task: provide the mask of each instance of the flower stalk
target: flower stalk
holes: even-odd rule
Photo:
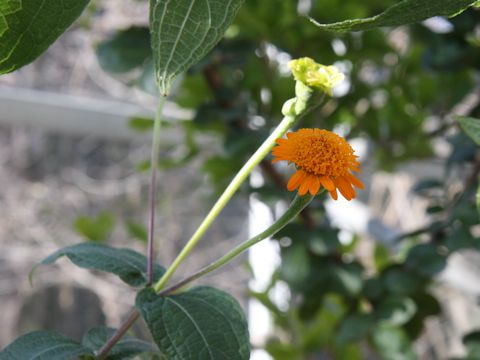
[[[304,196],[296,195],[290,206],[283,215],[268,228],[261,233],[240,244],[225,255],[219,259],[188,277],[157,294],[160,296],[165,296],[178,290],[195,280],[208,274],[219,268],[251,247],[261,241],[274,235],[284,227],[292,220],[313,200],[314,196],[308,194]]]
[[[151,157],[151,169],[149,191],[149,213],[148,232],[147,255],[147,272],[148,286],[153,282],[153,270],[154,248],[154,231],[155,225],[156,203],[158,159],[160,148],[161,117],[166,98],[164,97],[160,97],[158,103],[154,123]]]
[[[323,95],[319,95],[313,89],[298,81],[296,82],[296,97],[288,101],[282,110],[284,118],[264,142],[243,166],[219,198],[198,228],[187,243],[160,280],[154,285],[154,289],[157,293],[161,291],[180,265],[195,247],[201,238],[236,192],[241,185],[247,178],[251,172],[267,155],[275,144],[276,139],[283,136],[286,132],[308,113],[315,108],[320,105]]]
[[[282,108],[283,119],[271,134],[244,165],[230,183],[177,257],[161,278],[153,287],[159,296],[165,296],[177,291],[193,281],[219,268],[255,244],[275,234],[291,221],[296,216],[313,200],[315,194],[297,195],[285,213],[273,224],[268,229],[239,245],[219,259],[188,277],[162,291],[179,266],[194,248],[204,234],[254,168],[263,160],[275,145],[277,139],[281,137],[302,118],[321,104],[325,93],[331,95],[333,86],[344,77],[333,67],[326,67],[307,58],[290,61],[289,65],[296,79],[295,90],[296,97],[287,101]],[[160,141],[161,115],[165,98],[161,98],[158,104],[154,128],[151,161],[151,166],[149,228],[147,262],[147,273],[150,286],[153,278],[154,229],[156,190],[156,178]],[[140,316],[138,310],[133,309],[126,320],[102,348],[98,354],[98,359],[105,359],[108,353]]]

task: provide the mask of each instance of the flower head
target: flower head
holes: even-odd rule
[[[310,87],[319,89],[331,96],[332,94],[333,87],[344,79],[344,75],[334,66],[327,66],[317,63],[311,58],[306,57],[298,59],[289,62],[289,66],[295,79]]]
[[[296,132],[287,133],[287,139],[281,138],[276,140],[278,145],[272,149],[272,153],[275,158],[273,162],[285,160],[294,163],[298,169],[290,179],[287,186],[288,190],[292,191],[298,188],[298,193],[303,196],[308,192],[313,195],[317,194],[323,186],[330,194],[333,199],[338,200],[337,189],[348,200],[353,199],[356,195],[352,185],[364,189],[363,183],[354,176],[351,171],[359,172],[359,164],[352,148],[344,138],[330,131],[319,129],[301,129]]]

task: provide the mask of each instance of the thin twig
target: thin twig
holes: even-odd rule
[[[149,212],[148,233],[147,256],[147,274],[148,286],[153,282],[153,270],[154,248],[154,235],[155,225],[156,203],[157,177],[158,159],[160,148],[161,115],[165,101],[165,97],[160,97],[157,108],[153,132],[153,137],[151,157],[151,172],[149,190]]]
[[[109,352],[115,345],[125,334],[136,321],[140,315],[137,309],[133,309],[129,315],[127,319],[107,342],[99,351],[97,356],[99,360],[105,359]]]

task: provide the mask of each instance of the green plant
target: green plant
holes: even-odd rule
[[[317,26],[324,30],[347,32],[342,35],[320,31],[298,16],[296,0],[254,2],[230,1],[150,0],[150,29],[138,28],[125,29],[99,46],[97,53],[102,67],[115,74],[143,67],[137,85],[154,76],[158,87],[159,101],[155,121],[141,119],[131,120],[137,128],[153,130],[147,255],[92,242],[62,248],[41,262],[46,266],[64,255],[80,267],[117,274],[126,284],[139,288],[135,308],[119,329],[92,328],[81,344],[56,333],[41,331],[23,335],[0,353],[0,360],[31,358],[48,359],[69,359],[73,357],[120,359],[142,354],[151,358],[186,359],[248,359],[250,350],[246,320],[239,305],[230,295],[211,287],[184,289],[190,282],[214,270],[267,236],[290,240],[289,246],[282,246],[282,263],[266,291],[250,294],[269,308],[288,342],[274,337],[265,347],[277,359],[303,359],[318,353],[345,359],[364,358],[364,347],[387,359],[414,359],[412,343],[420,334],[425,318],[440,312],[438,301],[428,292],[434,276],[445,266],[447,256],[458,249],[479,247],[469,228],[478,222],[478,214],[471,211],[479,173],[478,147],[460,134],[450,139],[454,150],[445,163],[445,181],[420,183],[415,190],[429,198],[438,220],[425,228],[398,238],[413,240],[404,256],[393,254],[380,243],[374,249],[372,270],[368,274],[355,253],[356,241],[347,246],[338,240],[338,230],[327,221],[322,201],[311,202],[312,195],[297,196],[283,216],[264,232],[240,245],[218,260],[176,284],[168,283],[174,272],[193,251],[200,238],[258,164],[271,181],[261,188],[248,188],[267,202],[286,197],[282,175],[265,158],[277,140],[302,119],[302,126],[333,128],[341,124],[350,136],[367,136],[375,148],[374,157],[380,169],[392,169],[404,160],[432,156],[431,139],[442,136],[457,123],[442,115],[438,129],[431,133],[424,132],[426,114],[446,113],[474,88],[473,74],[478,68],[479,47],[466,36],[474,34],[468,18],[477,19],[479,13],[471,9],[452,19],[456,31],[447,38],[413,26],[409,52],[393,46],[384,32],[377,30],[354,35],[349,32],[417,22],[436,15],[457,15],[476,2],[445,0],[434,3],[424,0],[404,0],[390,6],[381,15]],[[219,191],[226,188],[174,262],[166,270],[153,261],[157,169],[186,163],[200,150],[192,135],[188,140],[189,154],[183,159],[159,159],[162,109],[167,94],[180,104],[198,108],[192,124],[185,125],[185,133],[212,132],[224,140],[225,152],[210,159],[203,165]],[[89,1],[57,1],[7,0],[0,4],[0,74],[16,70],[39,55],[78,17]],[[329,51],[332,42],[350,51],[342,59],[352,89],[341,98],[323,99],[321,90],[329,94],[334,83],[323,80],[318,87],[303,75],[326,67],[305,68],[296,73],[295,91],[290,77],[284,76],[283,63],[270,53],[283,53],[294,58],[321,55],[325,64],[339,60]],[[102,215],[96,219],[77,220],[76,229],[91,240],[104,240],[114,224]],[[158,347],[122,337],[141,315]],[[278,281],[285,282],[296,300],[285,310],[278,307],[268,295]],[[459,194],[446,191],[454,167],[466,167],[474,165]],[[335,15],[346,17],[367,17],[367,8],[351,0]],[[338,9],[338,0],[312,5],[310,17],[328,22],[324,9]],[[478,119],[461,117],[460,124],[478,145]],[[420,62],[422,45],[429,44],[427,60],[430,72],[424,72]],[[188,72],[177,93],[170,89],[180,73]],[[447,44],[456,48],[455,56],[443,53]],[[370,79],[364,75],[371,65],[376,71]],[[212,50],[228,29],[227,38]],[[477,108],[464,115],[479,116]],[[291,222],[300,213],[301,222]],[[383,9],[383,1],[372,5]],[[439,189],[441,196],[430,194]]]

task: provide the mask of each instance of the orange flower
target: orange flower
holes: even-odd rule
[[[308,192],[313,195],[317,194],[322,186],[328,191],[334,200],[338,199],[337,190],[348,200],[353,199],[356,195],[353,185],[361,189],[365,188],[363,183],[354,176],[351,171],[359,172],[360,163],[356,159],[352,148],[345,139],[330,131],[319,129],[301,129],[296,132],[287,133],[287,139],[281,138],[276,140],[278,145],[271,151],[275,158],[273,163],[284,160],[292,162],[297,166],[297,171],[290,179],[287,186],[288,190],[292,191],[298,188],[298,193],[303,196]]]

